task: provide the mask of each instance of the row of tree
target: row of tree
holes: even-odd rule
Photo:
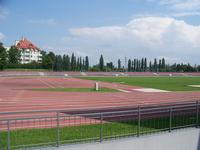
[[[89,60],[88,56],[84,57],[78,57],[73,54],[71,56],[67,54],[68,55],[57,55],[52,52],[48,52],[42,51],[42,61],[38,63],[39,62],[33,62],[29,64],[21,64],[20,61],[20,51],[14,46],[11,47],[7,52],[2,43],[0,43],[0,70],[2,70],[8,68],[13,68],[34,69],[46,69],[56,71],[117,71],[126,72],[124,71],[133,72],[144,72],[148,71],[153,72],[195,72],[200,71],[200,66],[198,65],[192,66],[189,64],[174,64],[172,65],[166,64],[166,60],[164,58],[160,59],[155,59],[152,61],[148,61],[147,58],[136,59],[128,59],[128,61],[123,62],[119,59],[118,59],[116,67],[113,62],[109,62],[105,63],[103,55],[100,56],[98,64],[91,66],[89,64]]]
[[[130,59],[129,58],[127,63],[126,61],[126,57],[125,60],[124,65],[122,65],[122,62],[119,58],[117,62],[117,67],[114,66],[113,62],[106,63],[106,65],[104,65],[104,60],[103,55],[101,55],[99,60],[99,64],[98,64],[92,67],[97,69],[94,70],[97,71],[110,71],[135,72],[148,72],[146,71],[155,72],[199,72],[200,70],[200,65],[196,65],[192,66],[188,63],[189,64],[176,64],[176,63],[171,65],[167,64],[165,58],[160,59],[156,59],[156,58],[152,61],[148,61],[147,58],[138,59],[136,58],[132,60]]]
[[[2,70],[6,68],[8,64],[20,64],[20,53],[17,49],[16,47],[12,46],[10,48],[8,52],[7,52],[5,48],[4,48],[2,43],[0,43],[0,70]]]
[[[56,55],[52,52],[46,53],[48,52],[43,51],[41,52],[42,54],[42,61],[40,62],[32,62],[28,64],[22,64],[20,63],[21,55],[20,51],[14,46],[10,47],[10,48],[7,52],[2,43],[0,43],[0,70],[3,70],[7,68],[13,68],[32,69],[46,69],[56,71],[88,71],[89,69],[89,60],[88,56],[84,57],[85,58],[80,57],[76,57],[73,53],[71,57],[68,55]]]
[[[89,60],[88,56],[84,57],[76,57],[73,52],[72,56],[71,54],[71,58],[69,55],[56,55],[52,52],[46,53],[44,50],[42,53],[42,63],[41,63],[44,69],[47,69],[57,71],[89,71]]]

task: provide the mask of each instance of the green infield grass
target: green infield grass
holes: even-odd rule
[[[122,120],[124,121],[105,122],[102,126],[99,124],[84,125],[76,126],[60,127],[58,131],[55,127],[51,128],[29,129],[25,129],[11,130],[10,136],[12,149],[20,148],[25,147],[31,147],[45,145],[52,145],[56,146],[57,142],[57,136],[59,130],[59,135],[60,143],[63,144],[80,142],[89,141],[100,141],[100,133],[102,130],[102,138],[107,139],[119,137],[132,136],[138,136],[138,120]],[[163,117],[159,118],[154,118],[141,120],[140,125],[140,134],[144,134],[157,132],[162,131],[168,131],[170,123],[169,121],[169,117]],[[195,115],[187,115],[185,116],[179,116],[173,117],[172,128],[175,128],[180,126],[195,125],[196,121]],[[1,131],[1,143],[0,148],[7,149],[7,141],[8,135],[6,131]]]
[[[135,86],[143,87],[148,88],[152,88],[164,90],[173,91],[199,91],[200,89],[200,88],[196,87],[191,87],[188,85],[200,85],[200,77],[82,77],[82,79],[93,80],[98,81],[109,82],[114,83],[112,82],[118,83],[130,85]]]

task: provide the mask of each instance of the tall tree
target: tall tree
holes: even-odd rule
[[[136,71],[137,66],[136,59],[134,59],[134,65],[133,70]]]
[[[144,58],[142,58],[141,63],[141,71],[144,71]]]
[[[66,71],[70,71],[71,67],[70,62],[70,56],[68,54],[65,59],[67,60],[65,60],[66,62]]]
[[[65,53],[62,57],[62,67],[63,71],[66,71],[67,64],[66,60],[66,56]]]
[[[21,55],[19,50],[14,46],[11,46],[8,52],[8,62],[12,64],[19,64],[20,63],[20,59]]]
[[[164,72],[166,67],[165,61],[165,58],[162,58],[162,68]]]
[[[154,60],[154,64],[153,67],[155,72],[159,71],[157,70],[158,68],[157,61],[156,57]]]
[[[118,70],[122,69],[121,68],[121,61],[122,60],[118,59]]]
[[[74,54],[75,53],[72,53],[71,60],[71,70],[74,71],[76,70],[76,58]]]
[[[78,70],[79,72],[80,68],[80,58],[77,58],[76,70]]]
[[[150,60],[149,65],[149,71],[152,71],[152,62]]]
[[[139,61],[140,60],[136,59],[136,71],[139,71]]]
[[[100,71],[103,71],[104,69],[104,60],[103,55],[101,55],[99,61],[99,67]]]
[[[56,55],[55,60],[54,67],[54,71],[63,71],[63,68],[62,63],[63,65],[62,60],[62,56],[60,55]]]
[[[55,64],[55,61],[56,57],[54,53],[53,52],[49,52],[48,56],[47,56],[49,60],[49,64],[47,65],[51,66],[52,69],[52,71]]]
[[[89,59],[87,55],[85,58],[85,70],[88,71],[89,69]]]
[[[85,59],[83,57],[82,66],[82,71],[85,71]]]
[[[162,67],[162,63],[161,59],[159,59],[158,69],[160,72]]]
[[[79,70],[80,71],[84,70],[83,69],[82,58],[82,57],[80,57],[79,67],[80,65]]]
[[[128,70],[130,73],[131,69],[131,60],[129,58],[128,63]]]
[[[0,70],[4,70],[6,68],[7,62],[7,54],[6,50],[3,45],[4,44],[0,43]]]
[[[147,58],[145,58],[144,61],[144,71],[147,71]]]

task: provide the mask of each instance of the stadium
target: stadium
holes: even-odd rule
[[[137,150],[200,150],[200,63],[199,59],[200,53],[200,0],[64,0],[0,0],[0,150]]]
[[[163,73],[157,74],[148,72],[144,73],[138,72],[133,73],[99,72],[84,72],[84,74],[79,72],[53,72],[9,71],[0,72],[0,103],[1,149],[14,149],[27,148],[41,146],[57,146],[76,143],[87,143],[93,141],[99,142],[130,137],[138,137],[154,133],[170,132],[176,130],[184,128],[195,127],[199,126],[199,103],[200,95],[198,83],[200,80],[198,73]],[[94,86],[98,83],[98,89]]]

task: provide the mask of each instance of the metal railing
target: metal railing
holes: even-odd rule
[[[130,107],[124,107],[88,110],[58,110],[38,111],[16,112],[8,112],[0,113],[0,150],[21,149],[30,147],[45,146],[60,146],[61,144],[65,144],[81,142],[97,141],[101,142],[110,139],[130,136],[134,136],[138,137],[147,134],[166,131],[170,132],[173,130],[188,127],[198,127],[200,122],[199,117],[199,101],[190,102],[156,105],[140,106],[132,108]]]

